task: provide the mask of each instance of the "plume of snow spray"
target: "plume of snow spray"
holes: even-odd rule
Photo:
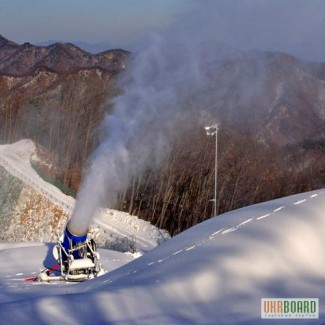
[[[136,55],[122,83],[123,94],[115,99],[113,113],[106,116],[101,126],[105,134],[99,146],[92,156],[90,166],[84,179],[77,197],[76,204],[68,228],[77,235],[87,232],[90,222],[99,207],[105,206],[112,207],[116,201],[118,194],[129,186],[131,178],[140,172],[159,165],[162,158],[166,156],[172,139],[191,126],[186,120],[186,116],[191,114],[185,99],[199,93],[205,86],[204,72],[216,68],[211,64],[217,54],[215,47],[211,48],[214,33],[208,33],[203,27],[210,28],[211,21],[207,24],[202,24],[205,20],[206,15],[201,15],[201,21],[196,10],[196,20],[187,19],[187,24],[177,24],[165,33],[154,36],[150,45],[143,51]],[[191,20],[191,26],[187,25]]]
[[[241,99],[236,97],[236,104],[228,100],[222,102],[214,93],[219,92],[219,97],[232,91],[232,78],[236,78],[236,67],[232,72],[233,76],[228,77],[226,70],[223,75],[226,80],[219,80],[218,89],[213,88],[213,83],[207,81],[209,77],[214,79],[218,70],[218,57],[230,55],[220,44],[226,42],[233,48],[259,48],[275,50],[295,39],[292,34],[285,33],[285,28],[295,31],[285,26],[296,26],[296,19],[290,20],[288,25],[288,17],[293,17],[291,10],[301,6],[283,6],[282,2],[250,0],[241,2],[234,0],[225,1],[209,0],[194,2],[189,0],[187,3],[192,11],[184,13],[171,28],[155,37],[150,45],[136,56],[123,84],[123,94],[115,99],[113,113],[105,117],[102,126],[105,134],[99,146],[93,155],[90,167],[82,184],[69,225],[71,231],[81,234],[87,232],[90,221],[99,207],[105,206],[112,207],[116,201],[118,193],[127,188],[131,178],[140,172],[158,165],[161,160],[168,151],[171,140],[191,125],[185,117],[191,114],[189,107],[197,106],[201,113],[205,108],[212,107],[215,111],[217,103],[221,102],[221,113],[226,102],[231,106],[237,107],[239,100],[246,100],[246,104],[253,94],[260,94],[260,81],[250,73],[239,85],[246,97]],[[282,28],[278,25],[282,16]],[[274,35],[274,27],[279,32]],[[288,3],[294,3],[294,0],[288,0]]]

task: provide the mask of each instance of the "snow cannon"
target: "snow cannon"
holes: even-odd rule
[[[81,282],[98,276],[104,274],[104,272],[99,262],[100,256],[96,249],[96,244],[93,238],[89,239],[87,233],[79,235],[74,233],[70,228],[68,223],[64,231],[64,234],[61,239],[53,248],[53,255],[57,263],[54,267],[44,269],[38,277],[39,281],[47,281],[45,282],[56,281]],[[54,274],[59,272],[59,275]]]

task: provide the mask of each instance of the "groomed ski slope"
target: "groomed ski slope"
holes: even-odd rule
[[[127,324],[258,324],[325,324],[325,190],[319,190],[271,201],[238,210],[216,217],[189,229],[139,258],[121,267],[94,280],[75,285],[43,285],[30,283],[28,287],[17,284],[15,289],[6,284],[6,278],[0,278],[2,290],[7,293],[0,306],[0,324]],[[270,297],[293,298],[320,298],[320,318],[316,320],[260,320],[261,299]],[[7,269],[18,273],[31,268],[28,260],[16,270],[12,268],[20,257],[18,248],[3,257],[0,250],[1,267],[2,273]],[[25,252],[34,247],[24,247]]]

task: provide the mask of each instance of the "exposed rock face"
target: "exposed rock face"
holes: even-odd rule
[[[68,216],[60,207],[56,205],[32,187],[24,183],[9,173],[2,167],[0,167],[0,176],[1,180],[0,191],[1,221],[0,236],[0,242],[15,242],[38,241],[53,242],[59,239],[67,222]]]

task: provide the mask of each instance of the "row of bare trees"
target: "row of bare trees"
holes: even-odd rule
[[[213,138],[207,138],[204,130],[186,136],[182,140],[175,143],[173,149],[159,170],[151,170],[134,178],[129,190],[121,194],[118,207],[153,223],[161,228],[165,228],[173,235],[209,218],[213,215],[214,176],[214,167],[215,147]],[[322,187],[325,183],[324,171],[319,154],[324,160],[324,150],[307,150],[297,156],[297,151],[299,147],[291,152],[285,148],[260,144],[252,137],[224,128],[219,134],[218,161],[218,179],[217,208],[218,214],[256,203],[292,194]]]
[[[104,112],[110,109],[108,98],[113,97],[118,91],[115,85],[116,79],[111,77],[107,72],[102,72],[102,78],[98,77],[96,71],[80,71],[75,73],[58,76],[58,80],[48,89],[40,83],[38,88],[43,90],[38,92],[33,89],[22,90],[14,94],[8,93],[8,99],[0,99],[0,142],[5,143],[11,143],[26,137],[33,140],[44,153],[44,159],[50,155],[52,160],[48,165],[52,166],[51,170],[43,170],[76,192],[79,186],[83,169],[89,156],[99,142],[96,135],[96,128],[102,119]]]
[[[48,170],[52,176],[73,190],[77,190],[88,158],[98,142],[95,129],[109,105],[105,99],[120,92],[113,81],[106,80],[105,88],[100,80],[91,77],[72,76],[60,81],[60,91],[48,93],[31,99],[14,97],[0,113],[0,139],[4,142],[12,142],[24,138],[30,138],[54,155],[52,161],[55,170]],[[287,147],[279,147],[259,143],[254,136],[243,134],[229,127],[223,126],[219,132],[218,161],[218,181],[217,208],[218,214],[263,201],[296,193],[323,187],[325,183],[324,170],[325,146],[322,141],[312,141]],[[161,228],[165,228],[173,235],[213,216],[214,172],[215,140],[206,136],[203,127],[196,126],[175,140],[168,156],[158,169],[143,172],[132,179],[129,189],[121,194],[117,208],[136,215],[151,222]]]

